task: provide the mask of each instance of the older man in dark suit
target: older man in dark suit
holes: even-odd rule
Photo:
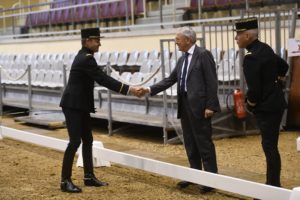
[[[178,47],[184,54],[179,60],[175,68],[168,77],[158,83],[153,85],[148,88],[144,88],[143,92],[152,95],[154,95],[170,87],[177,82],[178,100],[178,118],[180,118],[183,131],[184,143],[189,162],[191,168],[202,170],[202,164],[205,171],[216,173],[218,172],[217,165],[215,147],[212,138],[212,133],[211,118],[215,112],[220,111],[219,101],[217,96],[218,84],[214,60],[212,54],[204,48],[196,46],[196,33],[190,28],[183,26],[176,35],[176,43]],[[180,188],[184,188],[191,184],[190,182],[182,181],[176,185]],[[200,186],[200,191],[203,193],[211,191],[214,188]]]
[[[106,75],[97,64],[93,54],[98,51],[100,45],[100,32],[99,28],[81,29],[82,47],[74,59],[70,72],[68,83],[64,91],[60,104],[64,113],[70,141],[65,152],[63,161],[60,187],[63,192],[76,193],[83,191],[79,187],[72,183],[71,177],[72,173],[72,167],[75,154],[82,140],[82,150],[84,169],[84,184],[87,186],[94,186],[98,187],[107,185],[107,183],[101,181],[96,178],[93,171],[92,146],[93,140],[90,122],[90,112],[95,112],[93,90],[95,81],[99,84],[104,86],[114,91],[125,95],[131,93],[136,95],[136,89],[120,82]]]

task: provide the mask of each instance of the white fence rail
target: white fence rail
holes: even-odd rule
[[[108,161],[154,173],[174,178],[188,181],[226,191],[236,193],[242,195],[265,200],[300,200],[300,187],[297,187],[292,190],[280,188],[236,178],[189,168],[155,160],[125,153],[119,152],[101,147],[95,144],[94,149],[95,157],[101,157],[104,161]],[[44,136],[2,126],[1,127],[1,132],[4,137],[8,137],[25,142],[29,142],[35,144],[62,151],[64,151],[68,142],[64,140]]]

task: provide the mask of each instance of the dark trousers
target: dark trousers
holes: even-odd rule
[[[199,114],[199,116],[195,117],[192,112],[186,96],[182,96],[180,109],[181,113],[181,123],[183,131],[184,143],[187,155],[191,168],[202,170],[202,164],[205,171],[216,173],[218,172],[217,165],[215,147],[212,138],[212,133],[211,120],[210,118],[206,119],[204,117],[204,112]]]
[[[278,112],[280,113],[258,113],[255,115],[259,129],[260,129],[262,138],[262,147],[264,151],[266,159],[267,167],[266,180],[266,184],[280,187],[281,186],[280,182],[281,160],[278,148],[278,143],[280,124],[282,118],[283,112]]]
[[[86,112],[67,108],[63,108],[63,112],[65,116],[69,137],[69,142],[64,155],[62,168],[62,172],[61,176],[62,180],[70,179],[72,174],[72,167],[74,159],[75,154],[82,141],[82,152],[84,168],[84,174],[93,174],[92,146],[93,138],[91,128],[91,120],[89,112]]]

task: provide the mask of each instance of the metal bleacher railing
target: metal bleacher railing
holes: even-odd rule
[[[14,8],[4,9],[0,9],[0,30],[3,34],[0,38],[17,38],[60,35],[74,34],[78,33],[78,28],[85,24],[93,23],[96,27],[101,25],[103,31],[131,31],[136,29],[162,28],[179,26],[183,24],[187,24],[202,23],[197,19],[210,19],[205,14],[225,11],[227,17],[229,11],[229,16],[234,16],[233,11],[238,12],[241,10],[262,6],[267,7],[274,5],[293,5],[297,6],[298,1],[294,0],[283,1],[273,0],[249,0],[245,1],[237,0],[173,0],[171,1],[155,0],[72,0],[68,1],[64,0],[56,0],[47,3],[43,3],[26,6],[19,5]],[[151,11],[150,6],[152,2],[156,2],[158,10]],[[121,22],[116,26],[108,23],[117,21]],[[146,19],[151,21],[141,20],[139,19]],[[194,13],[199,13],[195,17]]]
[[[31,36],[33,28],[40,28],[47,27],[49,33],[55,32],[55,26],[69,25],[73,25],[73,30],[75,30],[75,24],[91,22],[96,22],[97,26],[99,26],[99,22],[105,20],[124,19],[125,23],[127,26],[134,23],[135,16],[143,15],[145,9],[144,6],[144,0],[104,0],[100,1],[90,0],[73,0],[69,1],[64,0],[60,1],[52,1],[48,3],[43,3],[26,6],[22,6],[14,8],[0,10],[0,19],[3,23],[2,27],[5,35],[7,26],[11,26],[13,35],[18,35],[20,34],[24,37]],[[23,10],[28,10],[30,11],[23,12]]]

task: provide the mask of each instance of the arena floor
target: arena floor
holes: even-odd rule
[[[139,199],[153,200],[182,199],[224,200],[235,199],[251,199],[249,198],[219,190],[202,196],[195,185],[183,190],[176,189],[176,184],[178,180],[149,173],[115,164],[110,167],[95,168],[95,174],[101,179],[109,183],[108,187],[95,188],[83,186],[83,170],[74,166],[73,171],[73,182],[83,189],[83,194],[72,194],[62,193],[59,188],[60,174],[63,153],[53,150],[5,138],[0,143],[0,200],[22,199],[39,200],[39,199],[48,200],[69,199],[76,200],[83,199],[87,200],[92,199],[126,200]],[[106,122],[102,120],[93,120],[94,139],[102,141],[107,148],[181,165],[188,166],[184,148],[181,144],[163,145],[162,130],[158,128],[139,126],[132,126],[116,133],[111,137],[107,135]],[[259,134],[251,136],[215,140],[219,170],[220,174],[246,179],[263,183],[265,178],[265,161],[260,142]],[[281,132],[279,144],[282,162],[282,184],[285,189],[300,186],[300,153],[296,149],[296,138],[300,136],[300,132]],[[3,116],[1,125],[67,140],[66,129],[49,130],[44,128],[14,122],[13,117]]]

